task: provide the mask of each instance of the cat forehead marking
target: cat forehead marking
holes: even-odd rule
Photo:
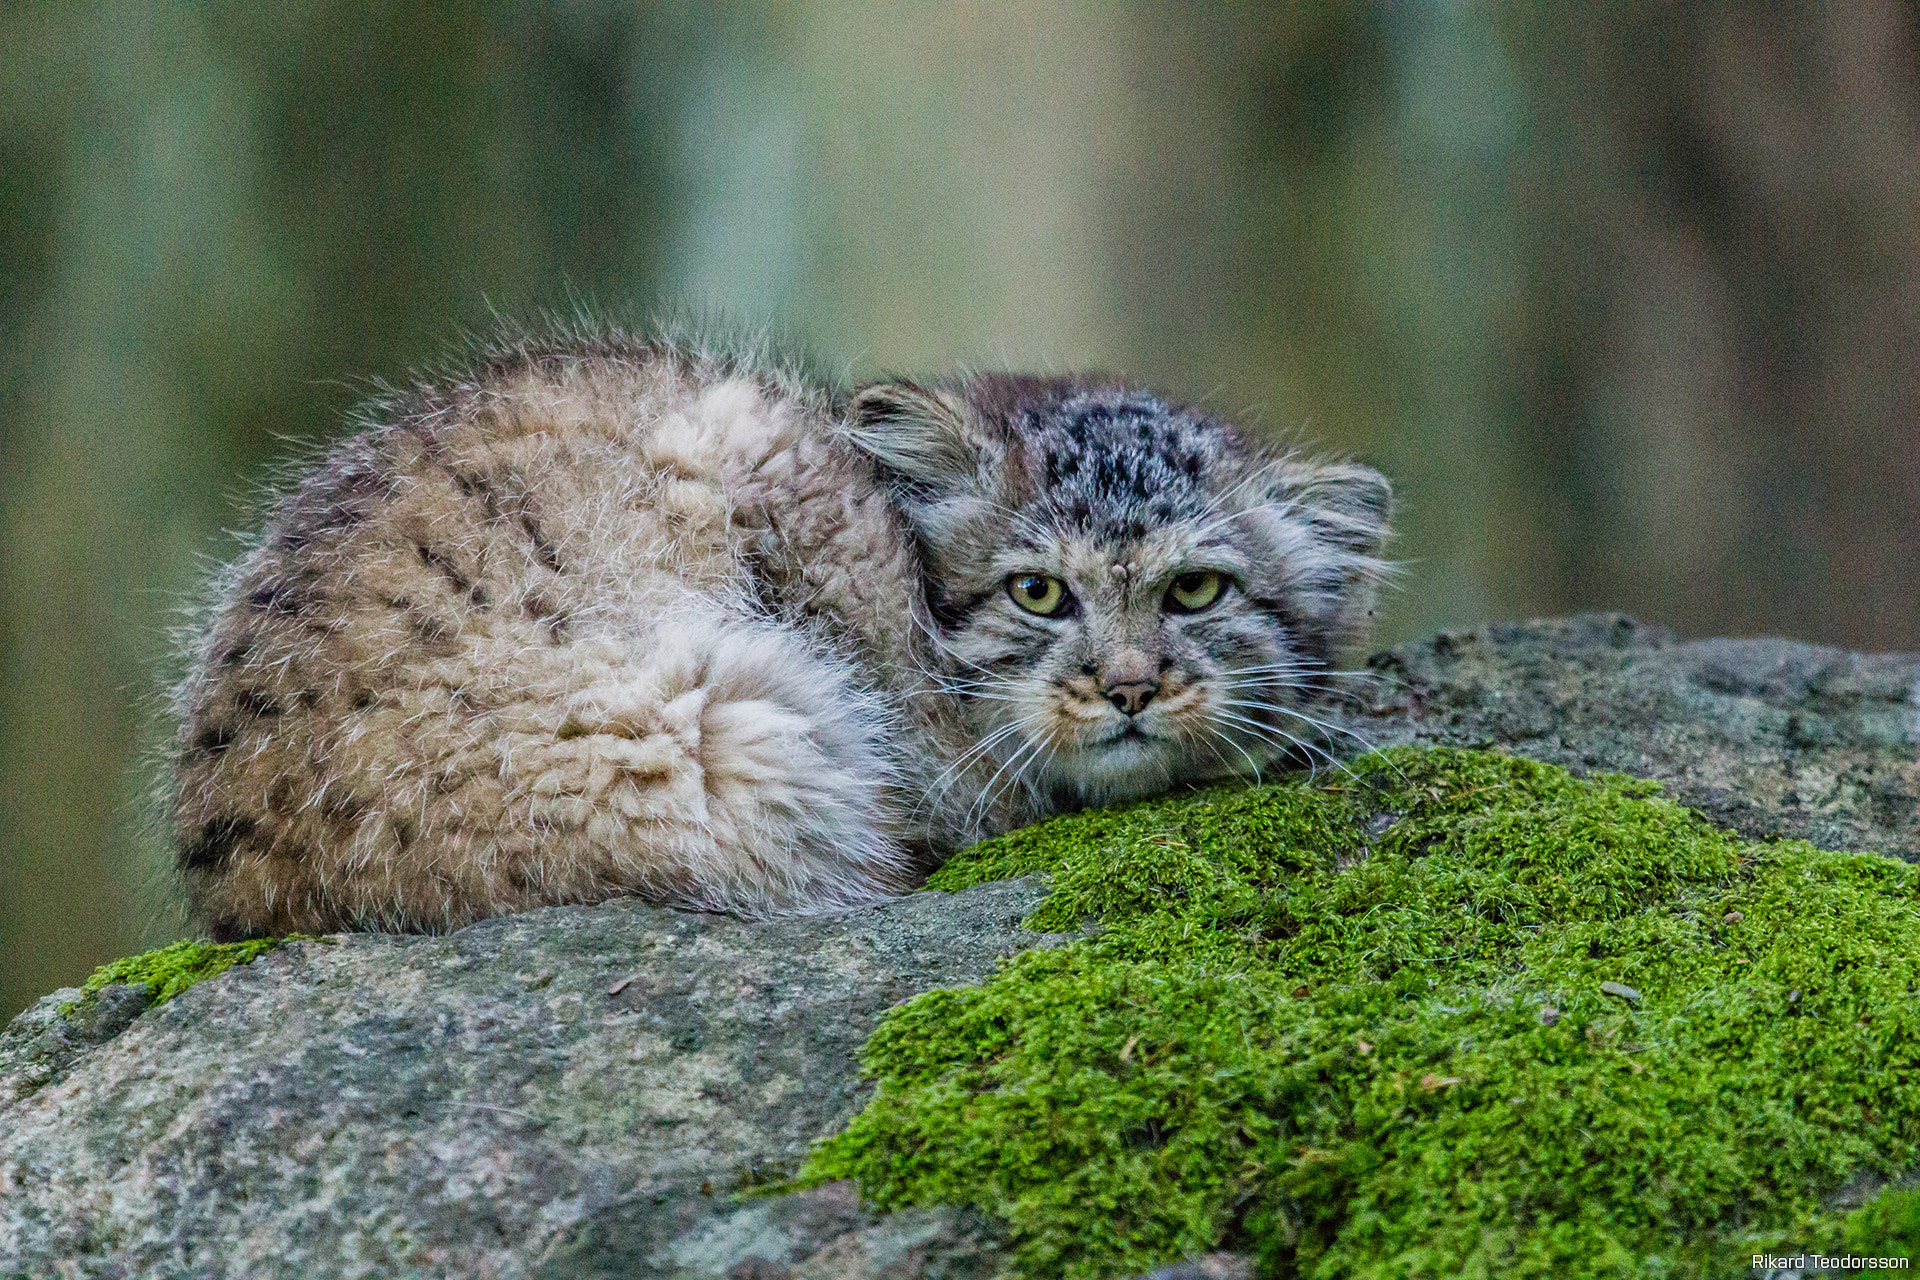
[[[1080,394],[1029,419],[1042,446],[1046,503],[1057,520],[1108,536],[1137,540],[1147,529],[1198,516],[1205,504],[1205,478],[1211,456],[1218,448],[1218,432],[1203,419],[1173,409],[1147,394],[1106,392]]]

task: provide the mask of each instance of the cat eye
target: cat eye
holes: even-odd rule
[[[1049,616],[1059,613],[1071,598],[1063,581],[1056,577],[1039,574],[1016,574],[1007,579],[1007,589],[1012,600],[1021,608],[1036,615]]]
[[[1169,586],[1164,602],[1169,611],[1183,613],[1199,612],[1213,605],[1221,596],[1226,584],[1225,576],[1217,571],[1208,570],[1185,573],[1175,578]]]

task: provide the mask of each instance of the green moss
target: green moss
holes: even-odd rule
[[[1255,1251],[1276,1277],[1731,1275],[1751,1254],[1913,1241],[1919,1206],[1900,1190],[1847,1217],[1826,1198],[1862,1170],[1889,1177],[1916,1165],[1920,1140],[1920,871],[1881,856],[1826,853],[1800,843],[1748,844],[1627,777],[1574,778],[1558,768],[1487,752],[1400,749],[1372,754],[1327,783],[1224,789],[1058,819],[963,852],[932,881],[945,890],[1039,871],[1053,884],[1031,927],[1093,930],[1082,942],[1011,958],[984,987],[929,992],[889,1014],[864,1050],[879,1092],[848,1129],[815,1149],[801,1181],[853,1178],[880,1205],[959,1203],[985,1207],[1009,1221],[1026,1275],[1088,1277],[1133,1273],[1221,1246]]]
[[[1905,1258],[1909,1263],[1920,1262],[1920,1190],[1910,1186],[1893,1186],[1882,1192],[1877,1198],[1849,1215],[1845,1222],[1844,1237],[1847,1249],[1859,1256]]]
[[[80,1004],[111,984],[144,985],[153,1004],[165,1003],[197,983],[239,965],[246,964],[292,940],[312,940],[301,934],[284,937],[248,940],[223,944],[184,941],[139,955],[122,958],[97,969],[84,983]]]

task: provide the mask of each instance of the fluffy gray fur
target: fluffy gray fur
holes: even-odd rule
[[[1387,530],[1390,489],[1376,471],[1257,446],[1225,423],[1110,378],[985,375],[874,385],[852,395],[756,350],[599,331],[501,343],[466,371],[379,401],[364,425],[290,486],[192,634],[190,673],[177,690],[170,810],[193,908],[216,937],[351,928],[440,931],[501,911],[625,895],[750,915],[827,909],[901,891],[959,845],[1065,809],[1258,770],[1311,740],[1308,702],[1327,688],[1338,655],[1364,634]]]

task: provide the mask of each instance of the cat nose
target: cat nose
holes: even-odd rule
[[[1159,684],[1150,680],[1109,685],[1103,691],[1108,701],[1117,709],[1129,716],[1138,715],[1158,692]]]

